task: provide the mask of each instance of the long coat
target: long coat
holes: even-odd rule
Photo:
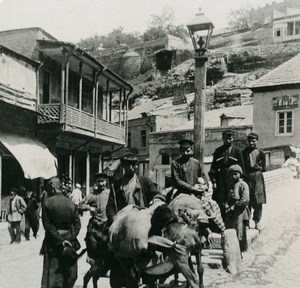
[[[187,193],[188,194],[193,192],[193,186],[198,183],[198,177],[203,177],[204,179],[206,178],[203,172],[200,162],[196,159],[192,157],[190,157],[188,161],[186,161],[181,157],[172,162],[171,169],[172,184],[173,188],[174,188],[178,189],[177,194],[183,193]]]
[[[163,197],[159,191],[158,191],[153,183],[149,178],[141,176],[137,176],[137,179],[133,194],[133,198],[136,205],[143,208],[148,207],[153,198],[159,198]],[[121,179],[115,183],[111,186],[111,190],[109,195],[108,202],[106,208],[106,212],[109,223],[112,223],[114,217],[118,211],[125,207],[128,203],[127,204],[125,193],[122,187],[122,179]]]
[[[248,147],[243,150],[243,155],[245,166],[245,173],[247,177],[247,182],[249,186],[250,190],[250,204],[252,207],[256,204],[261,204],[266,203],[266,197],[265,186],[262,172],[266,172],[266,165],[265,156],[264,152],[256,148],[255,149]]]
[[[216,201],[220,207],[222,214],[224,211],[224,205],[226,202],[229,189],[228,176],[228,169],[231,165],[238,164],[244,172],[244,162],[242,152],[238,147],[234,146],[230,146],[222,145],[216,149],[213,155],[213,159],[209,173],[208,173],[212,183],[216,183],[216,188],[213,192],[212,199]]]
[[[45,231],[45,236],[41,252],[44,256],[43,272],[42,279],[42,288],[66,287],[71,288],[73,287],[77,278],[77,261],[73,264],[70,265],[63,262],[61,255],[63,250],[63,241],[66,240],[70,242],[75,250],[79,249],[80,245],[77,239],[81,226],[78,210],[73,202],[62,194],[57,194],[45,200],[42,210],[42,220]]]

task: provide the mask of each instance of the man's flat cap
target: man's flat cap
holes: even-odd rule
[[[247,138],[250,139],[254,139],[258,140],[258,134],[254,132],[252,132],[248,134]]]
[[[233,137],[234,133],[234,130],[230,129],[227,129],[222,132],[222,136],[228,135],[232,135]]]
[[[193,146],[194,144],[194,142],[192,140],[188,139],[183,139],[181,140],[177,143],[181,146],[179,147],[185,148],[189,148]]]
[[[138,159],[135,154],[132,153],[128,153],[124,155],[121,158],[121,163],[129,162],[132,163],[137,163],[138,161]]]
[[[95,179],[104,180],[108,180],[108,176],[104,173],[100,172],[96,173],[95,172],[94,177]]]

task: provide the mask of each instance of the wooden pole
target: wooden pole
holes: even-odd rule
[[[194,157],[199,160],[203,168],[204,160],[204,155],[203,151],[205,142],[205,128],[204,121],[205,115],[206,97],[205,93],[206,83],[206,63],[209,58],[201,56],[195,56],[195,89],[194,112],[194,143],[195,141],[194,150]]]
[[[78,109],[81,110],[82,110],[82,71],[83,63],[81,62],[79,62],[79,90]]]
[[[88,195],[90,191],[89,186],[90,188],[90,153],[91,152],[87,151],[86,164],[86,195]]]
[[[2,202],[1,204],[2,190],[2,158],[0,154],[0,213],[2,209],[1,208]]]

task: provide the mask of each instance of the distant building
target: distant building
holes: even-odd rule
[[[193,116],[190,121],[184,120],[179,121],[175,118],[169,117],[166,116],[164,123],[164,130],[153,132],[150,135],[149,153],[150,159],[149,166],[152,172],[154,181],[163,189],[171,185],[171,162],[179,156],[178,141],[184,138],[193,140],[194,134],[194,125]],[[247,136],[252,130],[253,116],[252,118],[253,106],[251,105],[243,105],[211,110],[205,113],[205,128],[204,165],[204,171],[207,175],[212,159],[212,154],[217,147],[223,144],[222,137],[222,132],[229,127],[235,130],[235,143],[242,148],[245,148]]]
[[[253,128],[260,136],[260,147],[267,148],[271,151],[271,147],[289,145],[300,146],[300,131],[297,126],[300,122],[300,110],[299,106],[300,86],[300,53],[298,55],[279,66],[253,83],[254,84],[250,87],[253,92]],[[269,157],[272,164],[272,152]],[[282,155],[280,161],[284,161]],[[275,162],[277,155],[274,159]]]
[[[7,46],[7,55],[1,54],[2,59],[0,73],[0,86],[7,82],[5,92],[0,90],[0,98],[16,106],[21,106],[34,112],[34,123],[30,125],[20,119],[19,126],[24,125],[29,129],[33,130],[35,135],[57,158],[59,175],[65,175],[72,179],[72,184],[79,183],[88,191],[94,180],[92,176],[101,169],[101,156],[104,145],[126,145],[127,117],[127,99],[132,90],[132,86],[83,50],[79,49],[75,44],[58,40],[39,27],[0,31],[0,44]],[[9,48],[14,54],[8,51]],[[5,106],[1,104],[0,108]],[[7,70],[9,66],[11,70]]]

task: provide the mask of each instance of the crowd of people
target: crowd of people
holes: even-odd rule
[[[199,161],[193,157],[193,140],[183,139],[179,142],[180,157],[172,162],[171,168],[172,190],[166,195],[159,191],[158,186],[149,178],[137,175],[138,159],[135,154],[128,153],[121,158],[121,165],[123,169],[123,178],[112,181],[105,173],[97,173],[91,193],[83,198],[80,183],[76,184],[74,190],[65,195],[61,180],[55,177],[48,182],[43,196],[42,207],[42,220],[45,231],[45,236],[41,250],[44,260],[42,282],[42,288],[59,287],[70,288],[74,286],[77,276],[77,252],[80,247],[77,237],[81,228],[80,217],[84,211],[89,211],[92,217],[96,215],[106,222],[108,226],[112,224],[117,213],[128,205],[135,205],[142,208],[148,207],[157,201],[169,202],[180,195],[186,194],[196,196],[199,200],[204,199],[208,185],[212,186],[212,196],[209,201],[210,213],[217,215],[214,220],[222,234],[225,229],[235,229],[241,253],[247,250],[247,230],[250,226],[251,214],[255,225],[255,229],[261,230],[260,222],[262,217],[263,206],[266,202],[266,196],[263,177],[263,173],[266,169],[265,154],[257,147],[259,138],[256,133],[252,132],[247,136],[248,146],[243,150],[234,145],[234,130],[228,129],[222,133],[223,145],[215,149],[211,166],[207,178]],[[39,221],[32,215],[37,215],[38,207],[31,191],[27,191],[25,199],[17,195],[19,190],[12,188],[8,214],[9,230],[12,243],[20,243],[20,225],[24,214],[25,221],[25,237],[29,240],[29,229],[33,229],[33,236],[36,236]],[[112,259],[110,278],[111,287],[138,287],[135,277],[125,279],[124,270],[120,265],[121,259]],[[135,264],[127,262],[127,273],[135,273],[130,270]]]

